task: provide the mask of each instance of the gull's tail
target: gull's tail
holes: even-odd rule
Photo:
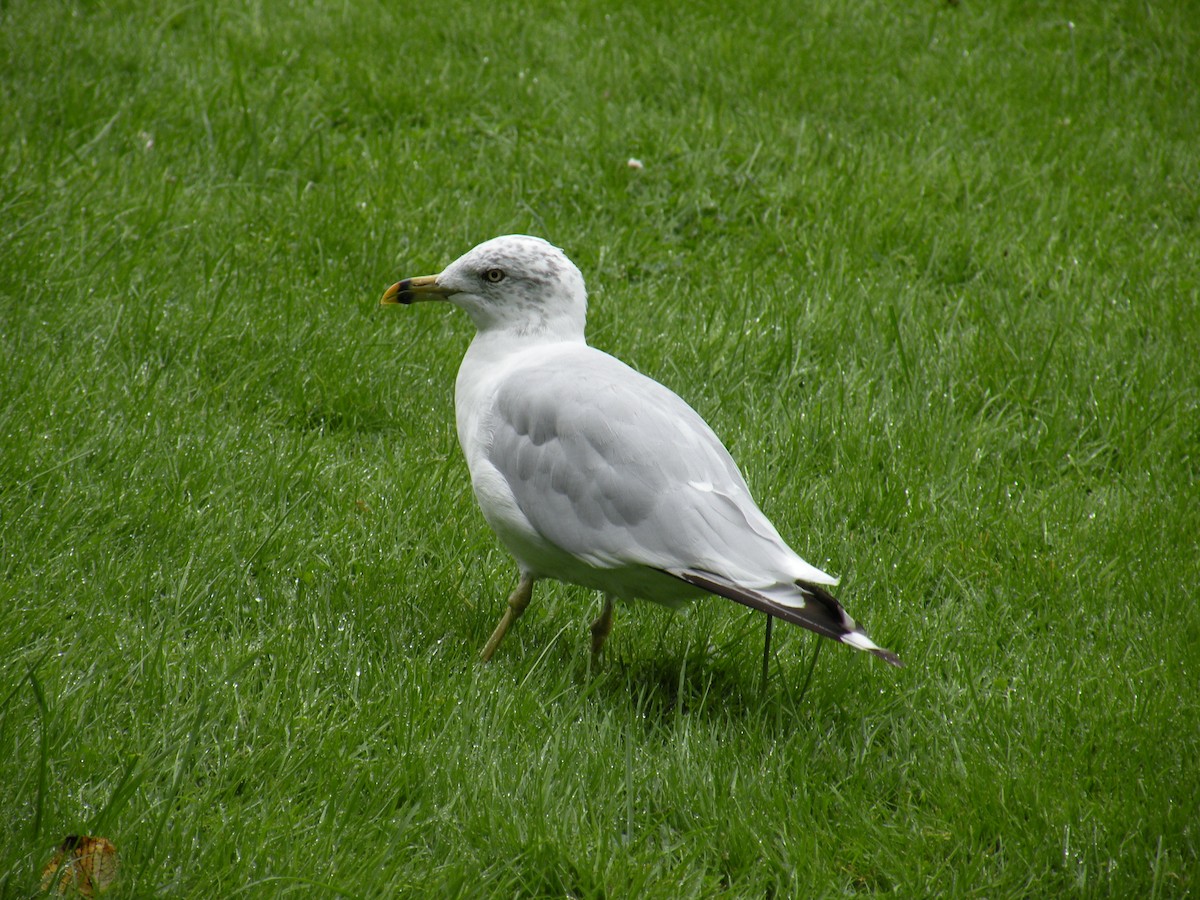
[[[795,581],[795,605],[781,603],[761,591],[742,587],[710,573],[693,570],[670,570],[669,574],[696,587],[808,629],[824,636],[875,655],[894,666],[902,668],[903,662],[893,653],[876,645],[830,593],[822,586],[808,582]]]

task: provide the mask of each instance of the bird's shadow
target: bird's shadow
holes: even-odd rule
[[[719,652],[710,647],[686,646],[649,655],[607,655],[595,664],[586,658],[575,665],[574,677],[579,687],[589,693],[592,700],[614,710],[628,704],[634,718],[653,728],[674,728],[686,721],[743,725],[755,721],[760,728],[774,723],[794,727],[797,720],[819,716],[819,710],[829,701],[811,688],[821,675],[819,666],[809,681],[810,663],[815,662],[819,639],[814,639],[804,660],[772,658],[767,681],[763,681],[759,657],[741,652]]]
[[[628,707],[631,716],[651,728],[673,728],[686,721],[718,724],[777,723],[787,729],[806,719],[820,719],[837,700],[838,690],[827,690],[829,679],[837,680],[837,664],[831,658],[813,668],[822,639],[797,629],[777,629],[765,682],[763,676],[762,614],[753,613],[714,629],[719,611],[693,618],[690,614],[649,607],[640,610],[639,620],[614,633],[598,660],[589,656],[587,631],[575,617],[565,622],[551,612],[539,620],[523,622],[522,634],[512,636],[501,652],[511,656],[525,655],[525,663],[518,663],[522,680],[545,678],[544,688],[576,695],[579,701],[615,711]]]

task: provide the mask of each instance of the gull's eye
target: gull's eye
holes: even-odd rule
[[[488,282],[493,284],[498,283],[504,279],[505,275],[504,271],[499,268],[492,268],[484,271],[484,279]]]

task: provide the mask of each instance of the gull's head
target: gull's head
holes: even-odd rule
[[[456,260],[438,275],[407,278],[389,287],[381,299],[381,305],[404,304],[428,300],[445,300],[465,310],[479,331],[502,330],[525,334],[551,334],[563,337],[582,337],[586,318],[586,291],[581,273],[559,248],[540,238],[524,235],[505,235],[480,244]]]

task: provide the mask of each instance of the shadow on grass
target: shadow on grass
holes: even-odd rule
[[[662,729],[670,733],[687,723],[754,731],[768,738],[792,733],[808,724],[824,729],[830,721],[842,719],[852,694],[863,687],[862,678],[854,676],[854,664],[871,669],[872,659],[799,629],[776,629],[767,680],[763,685],[761,616],[757,614],[713,629],[714,617],[690,622],[678,613],[663,609],[656,628],[652,608],[647,608],[635,630],[614,634],[598,663],[589,658],[586,626],[578,617],[564,624],[555,611],[528,621],[524,617],[493,662],[502,670],[514,666],[510,676],[562,711],[578,705],[600,715],[627,714],[650,731]],[[479,618],[479,627],[461,636],[465,646],[480,645],[492,620]]]
[[[616,709],[631,703],[634,717],[651,729],[664,728],[671,730],[685,722],[752,727],[769,735],[778,727],[793,730],[798,722],[821,718],[829,698],[821,698],[812,689],[802,690],[812,653],[805,658],[803,666],[772,661],[769,680],[764,687],[758,660],[745,654],[716,653],[692,647],[684,651],[634,659],[617,659],[601,662],[599,671],[589,674],[585,665],[579,666],[578,680],[589,684],[593,698]],[[819,665],[813,677],[817,681],[822,676]]]

